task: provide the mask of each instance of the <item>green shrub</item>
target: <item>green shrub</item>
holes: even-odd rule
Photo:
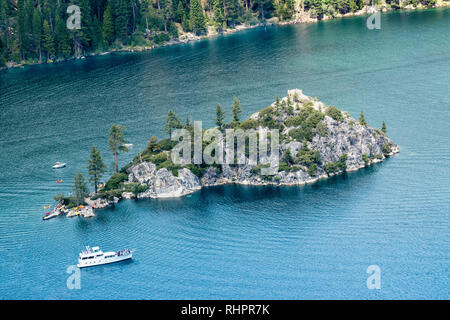
[[[165,168],[169,171],[173,171],[172,172],[174,176],[178,176],[178,169],[182,169],[183,168],[182,166],[177,164],[173,164],[170,159],[157,165],[157,170],[159,170],[163,168]]]
[[[297,156],[297,163],[302,165],[308,167],[312,164],[320,165],[321,163],[320,152],[317,150],[310,150],[307,145],[305,140],[304,139],[302,149],[298,151]]]
[[[345,172],[347,168],[346,161],[348,157],[347,154],[343,154],[337,162],[333,163],[334,162],[327,163],[324,167],[325,170],[328,175],[339,172]]]
[[[192,164],[188,164],[186,167],[195,175],[198,177],[201,177],[203,174],[205,170],[205,168],[197,166],[198,165]]]
[[[159,165],[167,161],[168,160],[168,156],[164,153],[163,152],[158,154],[157,154],[153,156],[149,157],[149,161],[153,163],[158,166]]]
[[[370,159],[368,155],[366,154],[362,154],[362,159],[366,165],[370,163]]]
[[[119,189],[121,183],[128,180],[128,175],[124,173],[120,173],[120,172],[112,175],[106,184],[102,191],[108,191],[112,190]]]
[[[66,197],[62,194],[61,194],[54,197],[54,200],[57,201],[61,202],[68,210],[77,206],[77,202],[75,197]],[[85,205],[86,204],[83,200],[81,204],[81,205]]]
[[[381,159],[379,160],[383,159],[383,155],[381,154],[374,154],[373,157],[375,159]]]
[[[337,171],[337,167],[336,163],[330,162],[331,163],[327,163],[324,167],[324,169],[328,175],[329,175],[336,172]]]
[[[270,129],[281,129],[282,127],[282,126],[279,122],[274,119],[272,115],[267,113],[263,117],[260,121],[259,123],[264,127],[268,127]]]
[[[158,145],[160,149],[165,151],[169,151],[175,146],[176,142],[169,141],[171,140],[169,139],[165,139],[158,142]]]
[[[311,141],[316,133],[316,129],[319,124],[324,118],[324,114],[320,112],[309,106],[301,108],[299,115],[289,118],[285,122],[286,127],[296,127],[298,128],[289,131],[290,136],[298,141],[302,141],[304,139]]]
[[[251,173],[253,174],[257,174],[261,175],[261,168],[268,168],[271,166],[268,164],[261,164],[256,166],[255,166],[251,169]],[[264,180],[264,176],[262,176],[263,178]]]
[[[335,120],[341,122],[345,119],[344,118],[341,111],[336,107],[334,106],[329,106],[326,110],[325,114],[329,116]]]
[[[271,106],[269,106],[265,108],[260,111],[259,110],[259,114],[260,118],[264,118],[264,116],[268,115],[272,115],[274,112],[274,108]]]
[[[382,151],[385,157],[387,157],[392,151],[393,143],[391,142],[387,142],[389,143],[384,144],[382,148]]]
[[[135,183],[133,192],[135,196],[136,198],[139,194],[144,192],[148,190],[149,187],[146,185],[136,184]]]
[[[346,171],[347,167],[346,162],[348,158],[348,156],[347,154],[343,154],[340,158],[337,164],[338,165],[338,169],[344,172]]]
[[[131,167],[132,163],[128,163],[128,164],[121,168],[120,173],[124,173],[126,174],[128,169]]]
[[[244,129],[242,130],[255,129],[259,126],[259,123],[256,121],[252,119],[248,119],[240,123],[239,128]]]
[[[291,170],[291,165],[290,167],[287,163],[283,162],[280,162],[278,168],[279,172],[280,171],[290,172]]]
[[[322,122],[319,122],[316,127],[316,133],[323,137],[326,137],[328,134],[328,129],[326,125]]]
[[[314,163],[313,163],[309,165],[308,170],[308,174],[311,176],[315,176],[317,173],[317,165]]]

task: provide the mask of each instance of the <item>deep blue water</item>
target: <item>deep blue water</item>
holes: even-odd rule
[[[292,299],[355,298],[360,299],[449,298],[450,125],[450,9],[383,14],[380,30],[367,30],[364,16],[315,24],[255,29],[190,44],[167,47],[144,53],[103,56],[46,66],[35,66],[0,72],[0,299],[192,299],[203,298]],[[62,217],[42,222],[43,209],[57,192],[69,193],[73,174],[78,171],[86,174],[87,159],[92,145],[99,147],[108,166],[114,161],[107,148],[108,127],[117,122],[127,126],[126,136],[135,146],[131,153],[120,156],[122,166],[142,149],[151,135],[163,137],[162,124],[168,109],[173,108],[183,119],[186,112],[193,118],[212,126],[217,102],[230,111],[233,95],[240,98],[246,116],[266,106],[291,88],[301,88],[307,94],[347,111],[356,118],[362,108],[370,125],[378,127],[386,120],[389,135],[401,148],[401,153],[385,162],[360,171],[303,187],[255,187],[229,186],[208,188],[182,199],[125,201],[113,208],[97,212],[96,217],[88,220]],[[68,290],[66,268],[76,263],[77,254],[85,244],[98,245],[105,249],[136,248],[134,261],[81,270],[81,290]],[[381,290],[368,290],[366,268],[373,263],[381,267]],[[68,167],[57,172],[51,169],[55,161],[67,161]]]

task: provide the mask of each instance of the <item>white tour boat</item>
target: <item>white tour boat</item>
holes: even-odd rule
[[[57,163],[51,168],[56,169],[62,168],[66,166],[66,163],[55,162]]]
[[[82,251],[79,255],[77,267],[81,268],[112,263],[130,259],[132,258],[132,254],[134,250],[126,249],[120,250],[116,252],[102,252],[98,246],[90,248],[89,246],[86,246],[86,249]]]

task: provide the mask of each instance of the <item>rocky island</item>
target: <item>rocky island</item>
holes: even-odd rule
[[[121,182],[114,181],[115,186],[122,184],[122,190],[114,190],[115,198],[163,198],[184,196],[199,190],[204,186],[211,186],[235,183],[249,185],[303,185],[347,171],[353,171],[383,160],[399,151],[399,147],[390,140],[383,131],[369,127],[362,116],[359,122],[351,118],[349,114],[303,94],[301,90],[296,89],[289,91],[287,96],[276,101],[268,107],[251,115],[248,119],[234,126],[264,130],[270,128],[280,128],[280,161],[277,174],[271,175],[261,175],[261,165],[252,165],[248,163],[241,165],[192,165],[182,166],[171,163],[169,146],[150,147],[138,154],[132,162],[122,169]],[[133,185],[133,191],[119,192],[128,188]]]
[[[218,105],[216,124],[220,124],[214,130],[220,133],[230,128],[246,130],[253,129],[260,133],[275,129],[279,134],[279,148],[276,155],[276,171],[269,175],[263,170],[274,165],[270,160],[265,163],[252,162],[248,155],[248,148],[243,164],[204,164],[175,164],[170,154],[178,141],[167,139],[158,141],[156,137],[150,138],[146,149],[136,155],[133,160],[113,175],[109,179],[100,189],[84,199],[84,204],[93,209],[104,208],[123,199],[160,198],[181,197],[195,192],[206,186],[213,186],[229,184],[258,185],[280,185],[288,186],[303,185],[349,171],[354,171],[384,160],[400,151],[398,146],[387,137],[385,122],[381,129],[372,128],[367,124],[362,110],[358,122],[347,113],[304,94],[301,89],[288,90],[287,96],[281,99],[277,98],[270,106],[252,114],[249,118],[242,122],[237,119],[241,111],[239,102],[236,97],[233,106],[233,121],[228,124],[223,123],[224,114]],[[193,134],[193,127],[187,118],[185,126],[169,111],[168,121],[169,129],[182,128]],[[68,198],[60,197],[59,209],[69,216],[74,216],[73,209],[67,209]],[[226,153],[230,152],[224,140],[217,141]],[[86,216],[92,216],[91,212]]]

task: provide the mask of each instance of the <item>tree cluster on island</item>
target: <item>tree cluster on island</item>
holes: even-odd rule
[[[209,28],[219,31],[242,24],[253,25],[274,17],[282,21],[288,21],[294,19],[296,15],[306,11],[314,18],[321,19],[326,15],[330,17],[360,10],[368,3],[364,0],[57,0],[0,0],[0,67],[8,62],[21,63],[48,62],[82,56],[89,53],[102,52],[126,46],[147,46],[158,45],[179,37],[179,32],[192,32],[199,35],[207,33]],[[77,5],[81,11],[81,29],[69,30],[66,26],[66,22],[70,16],[66,9],[71,5]],[[414,5],[421,3],[427,6],[434,6],[437,0],[405,0]],[[393,8],[398,7],[400,2],[396,0],[374,0],[374,5],[382,1]]]
[[[71,196],[65,198],[64,194],[58,194],[55,198],[56,201],[64,202],[68,208],[84,204],[84,199],[88,196],[90,192],[84,177],[79,171],[74,177]],[[88,169],[89,181],[94,186],[94,195],[98,195],[99,191],[99,186],[105,173],[106,167],[100,152],[95,146],[92,146],[87,168]],[[126,146],[126,142],[124,138],[124,133],[125,127],[122,125],[112,125],[109,132],[108,146],[114,157],[114,164],[115,172],[119,174],[119,167],[118,154],[121,152],[128,152],[129,150]]]

